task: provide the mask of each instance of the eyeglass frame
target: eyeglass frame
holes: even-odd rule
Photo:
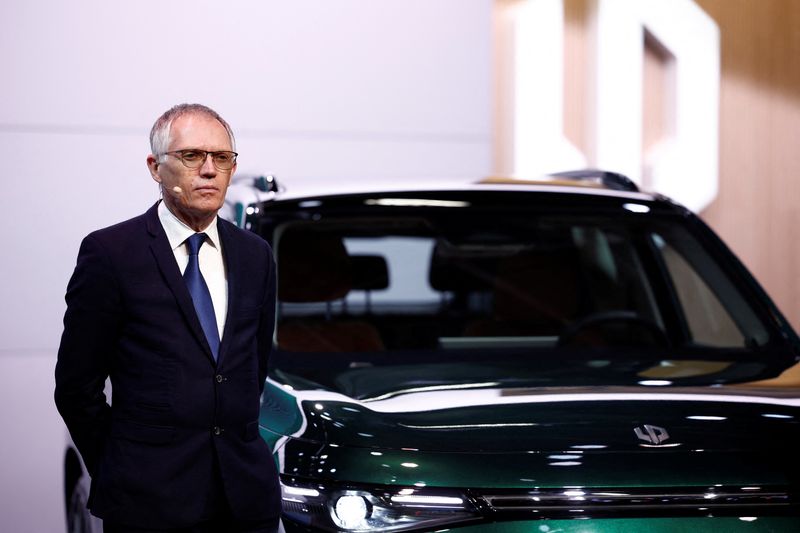
[[[239,154],[233,151],[208,151],[199,149],[187,148],[189,149],[176,150],[164,152],[160,155],[171,155],[179,159],[186,168],[193,169],[201,168],[205,163],[209,155],[211,155],[212,164],[218,171],[228,171],[232,170],[236,163],[236,160]],[[203,155],[202,159],[199,165],[195,167],[189,166],[183,158],[183,152],[196,152]],[[220,168],[213,157],[217,154],[233,154],[231,168]]]

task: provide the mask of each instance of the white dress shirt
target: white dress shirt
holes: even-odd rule
[[[222,253],[222,248],[217,226],[217,216],[203,231],[207,236],[205,243],[201,246],[198,254],[200,270],[208,286],[214,308],[220,340],[222,338],[227,312],[227,274]],[[158,207],[158,214],[161,224],[164,229],[180,271],[184,272],[188,264],[189,257],[186,239],[196,232],[181,221],[169,210],[162,200]]]

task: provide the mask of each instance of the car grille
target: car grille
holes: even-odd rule
[[[566,518],[608,516],[628,517],[657,515],[662,516],[741,516],[745,513],[777,516],[798,513],[800,506],[797,492],[785,487],[768,487],[764,486],[736,487],[715,486],[704,488],[682,487],[653,490],[615,488],[599,489],[577,488],[543,489],[519,491],[472,491],[470,497],[486,516],[492,516],[497,519],[525,517],[556,518]]]

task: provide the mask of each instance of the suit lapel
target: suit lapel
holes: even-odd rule
[[[223,258],[226,266],[227,278],[227,304],[226,319],[218,355],[218,360],[217,364],[219,365],[223,359],[231,342],[232,315],[232,311],[238,303],[238,290],[240,262],[239,250],[233,237],[230,230],[222,220],[218,218],[217,226],[222,248]]]
[[[203,347],[206,354],[210,361],[214,363],[213,356],[198,318],[190,295],[184,281],[165,233],[158,218],[157,207],[158,203],[147,211],[146,216],[147,230],[151,237],[149,245],[160,271],[177,302],[180,310],[193,334]]]

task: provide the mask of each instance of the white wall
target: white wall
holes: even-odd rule
[[[237,133],[241,173],[273,172],[294,191],[318,184],[403,183],[430,176],[457,181],[487,175],[491,169],[490,64],[491,0],[238,0],[230,2],[195,1],[5,0],[0,5],[0,160],[4,165],[2,225],[6,229],[0,266],[0,370],[14,385],[2,387],[0,419],[7,430],[1,450],[0,513],[6,531],[59,531],[62,515],[58,463],[63,433],[52,405],[52,369],[61,329],[64,290],[74,264],[80,239],[90,231],[140,213],[156,199],[157,191],[145,168],[148,130],[157,116],[174,103],[196,101],[210,105],[226,117]]]

